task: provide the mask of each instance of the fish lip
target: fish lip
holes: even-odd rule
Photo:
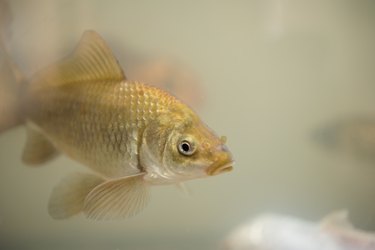
[[[220,162],[216,162],[211,165],[206,171],[209,176],[212,176],[227,172],[231,171],[233,169],[234,161],[231,160],[224,164],[220,164]]]

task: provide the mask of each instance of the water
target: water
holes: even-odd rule
[[[127,72],[128,67],[132,78],[141,75],[135,68],[152,59],[158,64],[158,58],[181,63],[181,76],[165,86],[184,98],[190,88],[190,96],[201,98],[187,98],[205,121],[219,133],[228,136],[228,145],[237,161],[233,173],[188,182],[192,195],[186,196],[173,186],[153,188],[151,202],[144,212],[129,220],[113,222],[94,222],[78,217],[63,221],[55,221],[47,214],[47,204],[50,191],[61,178],[72,171],[86,169],[63,156],[41,168],[30,168],[21,163],[20,157],[25,139],[25,133],[22,127],[0,135],[0,249],[216,249],[220,241],[235,227],[246,219],[264,212],[286,213],[312,220],[317,220],[333,210],[347,208],[356,227],[375,231],[375,162],[364,161],[347,151],[333,152],[321,146],[313,137],[315,130],[337,120],[361,116],[370,118],[375,116],[375,28],[375,4],[371,1],[288,1],[280,0],[258,1],[199,1],[187,3],[171,1],[23,1],[11,0],[12,18],[11,54],[28,76],[69,52],[76,44],[85,29],[95,29],[105,38]]]

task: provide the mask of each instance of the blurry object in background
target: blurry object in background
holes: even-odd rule
[[[6,43],[10,35],[9,26],[11,22],[11,15],[9,7],[7,1],[0,1],[0,132],[8,128],[12,127],[21,122],[19,112],[19,95],[18,97],[20,83],[21,85],[22,77],[17,66],[11,59],[9,55],[9,50]]]
[[[371,162],[375,164],[375,118],[353,118],[351,119],[341,120],[318,129],[314,132],[313,137],[314,141],[315,141],[325,148],[352,155],[359,159],[363,159]]]
[[[140,57],[135,55],[130,57],[135,59],[130,61],[129,67],[127,67],[126,74],[132,79],[152,85],[165,90],[171,93],[190,106],[194,108],[200,108],[203,102],[202,87],[198,77],[188,66],[174,59],[161,56],[150,56]],[[123,57],[129,60],[128,56]]]
[[[277,215],[275,214],[262,215],[254,219],[234,230],[223,243],[222,249],[229,250],[375,250],[375,233],[370,233],[354,228],[348,220],[346,211],[340,211],[327,216],[319,223],[315,223],[288,216]]]
[[[6,37],[9,37],[10,29],[9,30],[10,24],[12,19],[9,5],[7,1],[3,0],[1,0],[0,3],[0,38],[3,42]]]
[[[0,132],[21,123],[21,119],[19,103],[20,101],[19,93],[19,89],[23,80],[22,76],[16,64],[9,58],[8,53],[6,49],[4,44],[0,40]]]
[[[341,250],[341,249],[348,250],[375,250],[375,232],[367,232],[356,228],[352,225],[348,219],[348,212],[344,210],[332,214],[328,216],[321,221],[320,225],[322,232],[326,233],[332,237],[337,243],[339,247],[336,249]]]

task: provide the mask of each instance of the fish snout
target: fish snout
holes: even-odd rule
[[[206,169],[206,173],[210,176],[216,175],[227,172],[231,171],[233,168],[234,162],[232,158],[229,153],[226,153],[212,164]]]

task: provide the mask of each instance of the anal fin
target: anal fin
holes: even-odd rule
[[[88,193],[97,186],[104,182],[105,180],[98,176],[92,174],[78,173],[74,173],[69,175],[62,179],[60,183],[54,188],[50,196],[48,211],[52,218],[57,219],[63,219],[68,218],[81,212],[83,208],[85,199]]]
[[[83,211],[88,218],[98,220],[121,219],[133,216],[140,212],[146,205],[149,199],[149,189],[143,179],[143,173],[137,175],[125,177],[113,180],[110,180],[94,188],[87,196],[84,202],[84,206]]]
[[[25,164],[32,165],[37,165],[45,163],[53,158],[58,155],[58,152],[51,142],[43,135],[35,130],[27,126],[27,140],[23,152],[22,159]]]

